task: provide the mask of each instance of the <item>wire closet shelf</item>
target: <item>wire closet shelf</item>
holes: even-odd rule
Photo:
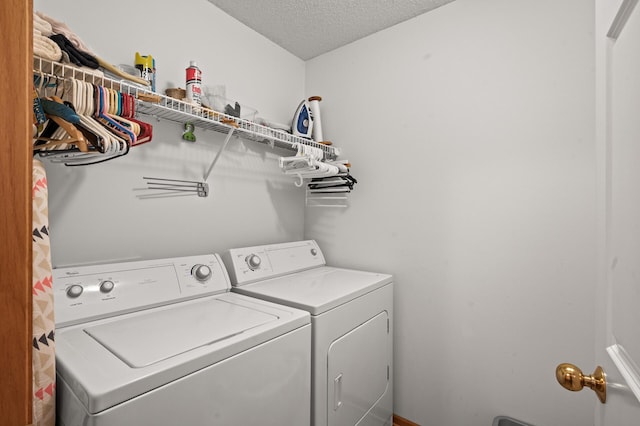
[[[296,151],[298,145],[308,145],[323,150],[325,160],[336,160],[340,151],[335,147],[318,143],[312,140],[296,136],[287,132],[262,125],[254,122],[229,115],[154,92],[140,85],[123,80],[119,80],[68,65],[38,57],[34,57],[33,72],[53,78],[66,79],[75,79],[110,88],[134,96],[136,100],[136,112],[180,123],[190,122],[197,127],[227,134],[231,131],[236,135],[251,141],[268,144],[271,146]]]

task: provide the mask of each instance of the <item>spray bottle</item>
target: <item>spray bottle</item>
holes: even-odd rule
[[[143,56],[136,52],[135,59],[135,67],[140,71],[141,77],[149,82],[152,91],[155,91],[155,62],[152,56],[150,55]]]
[[[202,96],[201,82],[202,72],[197,66],[196,61],[190,61],[190,66],[186,70],[186,95],[187,101],[195,105],[200,106],[201,104],[201,94]]]

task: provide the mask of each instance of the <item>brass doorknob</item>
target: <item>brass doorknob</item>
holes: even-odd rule
[[[598,366],[592,375],[588,376],[583,375],[582,371],[574,365],[569,363],[562,363],[557,366],[556,371],[556,377],[558,382],[566,389],[572,391],[581,391],[585,385],[595,391],[599,399],[602,403],[606,403],[606,379],[605,374],[602,368]]]

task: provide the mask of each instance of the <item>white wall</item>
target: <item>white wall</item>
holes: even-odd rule
[[[556,383],[554,374],[557,363],[570,361],[589,369],[594,365],[594,293],[596,274],[596,155],[594,121],[594,5],[587,1],[461,0],[317,58],[307,63],[307,94],[322,96],[324,137],[342,147],[358,181],[349,210],[307,209],[305,237],[318,239],[330,263],[395,274],[395,412],[424,426],[488,426],[496,415],[506,414],[540,426],[593,424],[594,394],[567,392]]]
[[[142,176],[200,180],[224,140],[224,136],[212,131],[196,130],[197,144],[181,141],[183,125],[142,116],[154,125],[154,137],[151,143],[134,147],[127,156],[104,164],[78,168],[47,164],[53,263],[57,265],[182,255],[225,250],[231,247],[301,239],[303,235],[304,195],[278,168],[277,158],[284,152],[257,143],[233,140],[208,179],[212,194],[208,198],[190,197],[148,200],[139,200],[136,196],[145,185]],[[107,4],[95,0],[79,2],[68,0],[36,0],[33,8],[66,23],[98,56],[114,64],[133,64],[136,51],[155,56],[157,72],[157,90],[162,93],[166,87],[185,87],[185,69],[191,60],[196,60],[203,73],[203,85],[226,85],[227,97],[258,109],[260,116],[278,122],[289,122],[299,102],[304,96],[304,62],[228,16],[205,0],[188,0],[173,2],[111,0]]]

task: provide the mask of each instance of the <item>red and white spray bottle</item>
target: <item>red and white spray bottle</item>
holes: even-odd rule
[[[201,104],[201,99],[202,91],[201,87],[202,73],[198,67],[195,61],[190,61],[190,66],[186,70],[186,97],[188,102],[195,105],[200,106]]]

